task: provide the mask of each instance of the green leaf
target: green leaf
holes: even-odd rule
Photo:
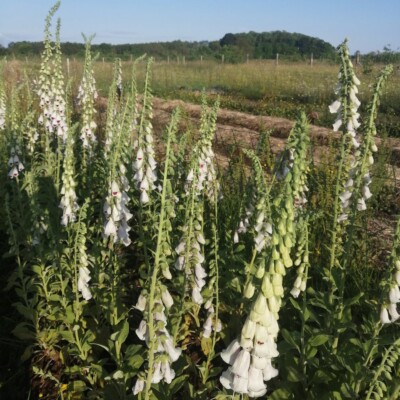
[[[300,352],[300,348],[298,344],[296,342],[292,335],[288,330],[282,328],[281,333],[285,341]]]
[[[330,336],[325,334],[320,334],[313,337],[309,340],[308,340],[307,344],[311,346],[316,347],[320,346],[327,342],[329,340]]]
[[[68,385],[68,391],[71,393],[83,393],[87,388],[86,384],[84,381],[78,380],[76,381],[70,382]]]
[[[293,366],[289,365],[285,368],[287,368],[288,374],[288,381],[293,382],[299,382],[303,380],[303,376],[301,372]]]
[[[36,335],[34,331],[30,328],[28,324],[24,322],[21,322],[23,323],[19,323],[13,330],[12,333],[19,339],[25,341],[25,340],[29,341],[33,341],[36,339]]]
[[[268,397],[269,400],[286,400],[293,399],[293,397],[291,393],[286,389],[281,388],[281,389],[276,390],[269,396]]]
[[[123,324],[122,328],[117,337],[119,344],[123,344],[126,340],[128,336],[129,332],[129,324],[127,320],[125,320]]]
[[[294,298],[290,297],[289,298],[289,299],[294,308],[298,310],[300,312],[302,312],[302,310],[299,304]]]
[[[179,391],[183,386],[186,381],[189,377],[186,375],[181,375],[173,380],[169,386],[169,391],[172,395],[173,394]]]

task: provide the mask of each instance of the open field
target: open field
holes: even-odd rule
[[[334,89],[337,80],[338,66],[333,63],[320,62],[316,59],[312,66],[307,63],[280,61],[278,65],[271,59],[239,64],[224,64],[211,61],[178,63],[175,61],[154,63],[153,91],[155,95],[168,99],[180,99],[199,104],[201,100],[201,93],[203,88],[211,98],[220,97],[221,107],[232,110],[246,112],[257,115],[272,116],[295,119],[301,111],[318,114],[318,118],[313,121],[318,126],[331,127],[333,119],[327,107],[335,98]],[[378,136],[400,137],[400,66],[396,66],[391,81],[383,96],[377,121]],[[359,97],[362,104],[361,109],[363,113],[368,100],[371,96],[375,79],[383,65],[368,65],[368,73],[363,72],[365,68],[361,65],[354,68],[361,81]],[[100,96],[107,96],[112,76],[113,63],[96,60],[94,64],[94,71]],[[76,92],[79,83],[78,77],[82,74],[83,62],[72,59],[68,63],[73,88]],[[26,67],[28,72],[38,71],[40,59],[11,62],[20,77]],[[139,83],[143,82],[145,66],[143,62],[137,65],[137,79]],[[122,62],[123,75],[128,78],[131,74],[132,62]],[[64,74],[68,76],[66,59],[64,59]]]

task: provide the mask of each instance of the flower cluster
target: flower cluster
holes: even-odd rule
[[[94,103],[98,96],[95,84],[95,80],[93,72],[92,61],[90,47],[90,42],[91,38],[87,39],[84,37],[86,40],[85,62],[83,78],[78,90],[78,103],[83,107],[82,120],[81,139],[85,148],[91,149],[96,142],[97,141],[95,133],[97,126],[94,120],[94,115],[96,111],[94,107]]]
[[[77,201],[77,196],[75,190],[76,184],[74,176],[75,176],[74,162],[73,145],[73,140],[71,137],[67,139],[67,143],[65,152],[64,157],[64,169],[62,179],[62,186],[61,191],[62,197],[59,206],[63,211],[61,222],[62,226],[67,226],[71,222],[76,221],[76,213],[79,208]]]
[[[235,339],[221,354],[222,359],[231,366],[221,375],[220,380],[221,384],[226,388],[232,390],[236,393],[247,394],[251,397],[261,397],[265,395],[267,389],[265,382],[277,376],[278,372],[272,365],[272,359],[279,355],[276,343],[276,338],[279,330],[277,321],[275,316],[279,307],[275,302],[272,290],[268,300],[261,292],[253,305],[250,314],[245,323],[242,329],[240,339]]]
[[[272,226],[268,217],[270,213],[269,210],[268,196],[266,195],[267,191],[263,169],[257,156],[251,151],[245,149],[245,154],[251,159],[255,175],[254,176],[254,183],[251,191],[249,195],[249,200],[245,210],[245,216],[240,220],[238,228],[234,233],[233,241],[238,244],[239,240],[239,234],[246,232],[253,227],[254,233],[255,250],[259,253],[266,248],[270,241],[272,233]]]
[[[12,179],[18,177],[20,172],[24,170],[24,166],[20,158],[21,158],[21,152],[19,144],[14,146],[10,148],[10,157],[8,161],[8,165],[10,169],[8,175],[9,178]]]
[[[129,211],[127,207],[130,200],[127,194],[129,187],[128,181],[125,175],[127,170],[122,162],[119,166],[120,185],[114,180],[110,183],[108,195],[104,204],[103,209],[106,220],[103,231],[105,237],[112,237],[114,243],[118,241],[127,246],[131,243],[129,235],[130,228],[128,222],[133,216]]]
[[[193,207],[193,212],[189,220],[187,225],[183,228],[184,232],[179,244],[175,249],[178,256],[175,265],[176,269],[180,271],[184,269],[187,276],[192,283],[192,299],[197,304],[203,304],[203,297],[201,292],[206,283],[205,279],[207,274],[203,266],[204,260],[203,250],[202,246],[205,244],[205,240],[202,230],[203,219],[202,214],[202,204],[196,202]]]
[[[6,106],[5,97],[1,87],[0,88],[0,130],[4,130],[5,128],[6,110]]]
[[[301,218],[297,223],[297,228],[298,236],[296,246],[296,251],[294,264],[297,268],[296,273],[297,275],[292,288],[291,293],[294,298],[297,298],[300,294],[300,293],[305,291],[307,283],[307,278],[309,266],[309,260],[308,239],[309,241],[308,232],[308,218]]]
[[[211,336],[212,331],[219,332],[222,330],[222,323],[220,319],[216,318],[215,309],[211,299],[205,303],[204,307],[207,311],[207,318],[204,324],[203,325],[203,337],[208,338]]]
[[[400,258],[395,263],[395,269],[392,275],[392,279],[390,289],[388,294],[388,298],[389,302],[381,307],[380,319],[383,324],[388,323],[394,322],[399,319],[400,315],[397,310],[397,305],[400,301]]]
[[[151,310],[147,297],[149,293],[142,291],[136,304],[136,308],[144,313],[144,318],[140,323],[136,331],[137,336],[149,346],[151,341],[155,341],[155,361],[153,365],[153,370],[151,384],[157,384],[163,380],[169,384],[175,378],[175,373],[170,364],[178,360],[181,354],[182,350],[174,345],[173,340],[167,329],[167,319],[165,310],[170,308],[173,304],[173,299],[167,288],[159,284],[156,290],[154,303]],[[145,389],[145,380],[139,376],[133,390],[134,394],[137,394]],[[155,329],[154,336],[150,338],[149,325],[148,320],[150,316],[151,313]]]
[[[62,65],[59,32],[59,23],[57,29],[57,35],[55,49],[52,48],[48,37],[45,41],[45,48],[42,57],[41,70],[40,70],[38,94],[40,101],[39,105],[42,110],[38,120],[39,124],[45,126],[46,132],[56,135],[65,142],[67,138],[66,105],[65,103],[64,80],[62,70]]]
[[[85,300],[89,300],[93,297],[89,288],[89,281],[91,280],[90,273],[88,268],[89,264],[88,261],[86,243],[85,245],[86,239],[85,235],[86,233],[86,226],[81,233],[78,238],[79,243],[78,244],[78,251],[79,269],[78,284],[77,282],[79,292],[80,292]]]
[[[397,321],[400,316],[397,310],[397,304],[400,303],[400,220],[398,220],[394,237],[392,249],[389,264],[388,275],[387,279],[383,282],[384,290],[384,299],[380,313],[380,319],[382,324],[386,324]]]
[[[352,144],[354,148],[358,148],[360,145],[356,137],[356,130],[360,126],[358,109],[360,105],[360,101],[357,97],[360,82],[354,72],[353,65],[350,59],[347,43],[346,40],[339,48],[339,54],[342,60],[339,74],[338,75],[338,83],[335,92],[339,97],[339,99],[334,101],[329,107],[329,112],[338,114],[332,128],[336,133],[344,125],[344,131],[351,139]]]
[[[136,187],[140,192],[140,201],[143,205],[149,202],[149,195],[150,191],[155,189],[156,187],[155,183],[157,179],[157,175],[156,171],[157,165],[154,156],[155,155],[153,145],[152,126],[149,120],[146,127],[146,133],[143,137],[140,143],[137,140],[134,147],[137,148],[136,158],[133,163],[134,179],[136,183]]]

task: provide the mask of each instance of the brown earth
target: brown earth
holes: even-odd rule
[[[264,116],[259,116],[223,109],[218,110],[217,129],[215,140],[215,145],[218,159],[223,163],[227,156],[228,149],[235,145],[246,148],[255,148],[259,137],[259,132],[263,130],[271,130],[270,141],[273,153],[277,154],[284,148],[287,137],[294,124],[293,121],[283,118]],[[161,128],[167,124],[174,109],[178,106],[183,111],[187,121],[193,126],[198,126],[198,122],[201,114],[201,106],[184,102],[180,100],[165,100],[158,98],[154,98],[154,118],[153,122],[156,128]],[[332,131],[332,130],[314,125],[310,125],[310,131],[312,140],[314,145],[313,148],[314,157],[318,162],[324,154],[328,154],[329,145],[339,139],[339,134]],[[400,178],[400,139],[390,138],[385,141],[384,145],[388,149],[391,168],[394,170],[396,178]],[[382,144],[382,140],[376,137],[376,143],[378,147]]]

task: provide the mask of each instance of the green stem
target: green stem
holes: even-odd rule
[[[164,223],[166,212],[165,207],[167,192],[168,171],[170,158],[171,140],[171,135],[169,131],[166,149],[166,160],[164,168],[160,215],[157,236],[157,245],[155,255],[154,265],[151,278],[151,284],[148,299],[149,303],[148,314],[148,326],[150,342],[149,344],[148,359],[148,369],[145,387],[145,391],[144,396],[145,400],[149,400],[151,392],[151,385],[153,374],[153,369],[155,357],[155,352],[157,345],[157,338],[155,334],[154,317],[154,306],[155,300],[154,298],[158,281],[158,275],[160,267],[160,258],[162,250],[161,246],[165,229]]]
[[[216,195],[214,201],[214,209],[213,234],[214,249],[215,277],[214,289],[215,295],[215,320],[213,333],[212,338],[212,345],[208,355],[204,372],[203,377],[203,385],[207,382],[208,378],[209,368],[211,361],[214,356],[215,352],[214,351],[217,337],[216,326],[218,320],[219,312],[219,271],[218,262],[219,258],[218,253],[218,233],[217,229],[218,221],[218,205]]]

